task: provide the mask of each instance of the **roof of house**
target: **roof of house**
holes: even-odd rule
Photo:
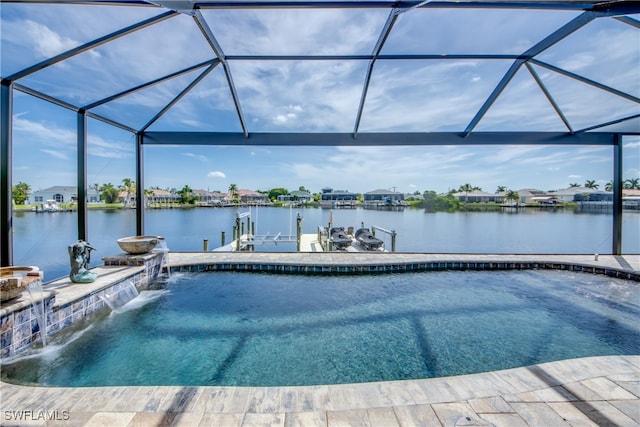
[[[77,187],[73,186],[53,186],[47,188],[35,191],[33,192],[35,193],[39,192],[48,193],[53,192],[76,193],[77,191]]]
[[[371,191],[364,194],[384,194],[399,195],[403,194],[403,193],[390,190],[382,189],[378,189]]]
[[[150,190],[155,197],[169,197],[173,195],[170,191],[165,190],[161,189],[150,189]]]
[[[460,191],[462,192],[457,192],[453,193],[454,196],[459,197],[494,197],[499,196],[498,194],[494,194],[485,192],[480,190],[473,190],[475,191],[468,192]]]
[[[548,194],[559,196],[562,195],[570,195],[583,194],[606,193],[611,193],[602,190],[579,186],[580,187],[571,187],[559,190],[549,192]]]

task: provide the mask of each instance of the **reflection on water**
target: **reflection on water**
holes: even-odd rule
[[[486,212],[427,213],[419,209],[406,209],[402,211],[384,211],[357,209],[333,210],[333,221],[336,226],[354,227],[375,225],[397,232],[397,250],[401,252],[454,253],[535,253],[572,254],[611,253],[612,217],[610,213],[596,212],[577,213],[572,210],[531,208],[518,210],[508,209]],[[46,282],[67,275],[69,271],[67,246],[75,242],[77,234],[77,219],[74,213],[55,213],[37,214],[29,212],[14,214],[14,265],[37,265],[44,271]],[[230,242],[237,208],[200,208],[196,209],[167,209],[149,210],[145,212],[145,234],[165,236],[168,247],[173,251],[202,251],[203,240],[207,239],[210,250],[220,245],[222,232],[226,232],[226,243]],[[122,252],[116,244],[116,238],[135,235],[135,210],[89,211],[89,234],[87,239],[96,249],[93,254],[92,266],[101,264],[101,258]],[[251,210],[256,234],[295,233],[295,217],[298,212],[303,216],[302,233],[316,233],[318,225],[327,225],[331,210],[316,208],[260,208]],[[640,253],[640,239],[628,237],[640,235],[639,212],[625,212],[623,216],[623,253]],[[294,245],[258,245],[257,251],[295,251]]]
[[[598,355],[637,354],[640,350],[639,307],[640,289],[636,283],[594,275],[561,271],[478,271],[389,274],[380,276],[306,276],[238,273],[209,273],[181,275],[162,285],[164,290],[145,291],[116,313],[94,319],[90,333],[83,334],[52,356],[18,358],[2,366],[2,378],[13,382],[63,386],[147,385],[199,385],[258,386],[307,385],[392,380],[446,376],[525,366],[550,361]],[[59,345],[57,336],[52,344]]]

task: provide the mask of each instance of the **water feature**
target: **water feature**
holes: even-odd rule
[[[140,385],[222,385],[255,386],[329,384],[447,376],[509,368],[577,357],[640,353],[640,288],[637,283],[584,273],[527,270],[523,271],[480,271],[411,273],[368,276],[305,276],[235,273],[208,273],[178,276],[160,285],[161,291],[143,291],[137,300],[148,303],[132,304],[110,316],[95,320],[91,330],[65,346],[55,358],[28,357],[2,366],[3,380],[65,386]]]
[[[40,332],[41,342],[43,347],[47,346],[46,317],[46,311],[44,294],[41,281],[35,281],[27,285],[27,289],[33,309],[34,310],[39,332]]]
[[[119,309],[128,303],[139,295],[139,293],[132,281],[127,281],[122,284],[121,290],[115,290],[110,293],[105,293],[104,296],[100,295],[97,297],[104,301],[106,305],[110,308],[112,312]]]
[[[169,249],[166,242],[166,239],[162,238],[159,238],[158,243],[154,251],[158,252],[162,252],[163,256],[162,255],[161,268],[161,274],[163,270],[166,271],[167,277],[169,280],[171,277],[171,273],[170,266],[168,262],[168,257]]]

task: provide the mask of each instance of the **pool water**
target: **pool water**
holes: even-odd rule
[[[438,377],[489,371],[570,358],[599,355],[640,354],[640,285],[634,282],[581,273],[530,270],[524,271],[496,271],[436,272],[348,276],[307,276],[242,273],[208,273],[179,275],[136,298],[119,310],[102,312],[91,323],[55,337],[47,347],[1,367],[4,381],[62,386],[147,385],[220,385],[261,386],[329,384]]]

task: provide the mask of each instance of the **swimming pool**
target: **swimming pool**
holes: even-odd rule
[[[102,312],[88,325],[80,325],[55,337],[47,347],[1,367],[4,381],[62,386],[137,385],[219,385],[260,386],[328,384],[438,377],[502,369],[564,359],[597,355],[640,354],[640,292],[638,283],[596,275],[563,271],[526,270],[522,271],[447,271],[377,275],[337,276],[306,276],[226,272],[180,275],[141,294],[138,298],[113,313]]]

